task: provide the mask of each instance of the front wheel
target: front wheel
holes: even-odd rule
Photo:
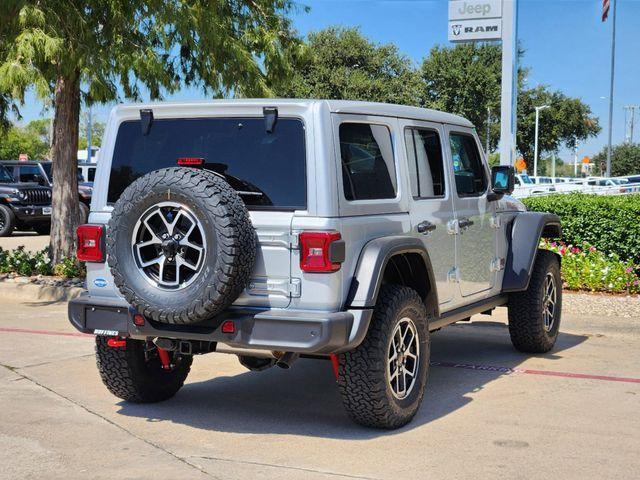
[[[15,228],[16,220],[15,216],[13,212],[8,206],[4,205],[0,205],[0,237],[10,236]]]
[[[365,426],[390,429],[398,428],[406,424],[413,418],[421,404],[424,394],[429,370],[430,345],[428,325],[425,307],[417,292],[409,288],[397,285],[382,285],[367,336],[355,350],[339,355],[338,384],[346,411],[355,422]]]
[[[124,346],[108,346],[108,338],[101,336],[96,336],[96,351],[97,365],[102,381],[111,393],[124,400],[135,403],[151,403],[166,400],[174,396],[182,386],[190,370],[192,362],[192,356],[180,355],[174,352],[168,352],[170,359],[169,369],[164,369],[160,360],[157,347],[151,342],[127,339]]]
[[[510,295],[508,306],[509,330],[512,343],[517,350],[528,353],[545,353],[552,349],[558,337],[561,317],[562,297],[562,283],[560,269],[560,262],[555,254],[547,250],[538,250],[528,289],[522,292],[514,293]]]

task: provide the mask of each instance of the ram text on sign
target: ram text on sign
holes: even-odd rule
[[[479,41],[488,40],[497,40],[501,39],[502,33],[502,20],[499,18],[496,19],[480,20],[454,20],[449,22],[448,40],[452,42]]]
[[[501,18],[502,14],[502,0],[449,0],[449,20],[467,20],[478,19]]]

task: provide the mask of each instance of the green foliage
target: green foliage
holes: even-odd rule
[[[55,265],[53,269],[54,274],[65,278],[84,277],[86,273],[84,264],[79,263],[76,259],[69,257],[64,257],[61,262]]]
[[[297,42],[288,17],[294,5],[291,0],[234,0],[222,2],[211,2],[206,0],[178,1],[122,1],[102,0],[72,3],[55,0],[7,0],[0,6],[0,36],[3,46],[0,51],[0,91],[7,91],[13,98],[23,100],[26,89],[33,86],[41,98],[50,98],[59,76],[69,80],[80,77],[89,87],[83,98],[89,103],[116,100],[121,87],[127,98],[137,99],[141,97],[141,86],[147,87],[152,99],[162,97],[162,91],[174,92],[184,84],[200,86],[214,94],[269,95],[271,80],[288,72],[292,53],[297,49]]]
[[[92,122],[92,146],[101,146],[103,136],[105,128],[105,123],[101,122]],[[78,147],[80,149],[86,149],[88,140],[87,133],[87,123],[83,117],[80,123],[80,135]]]
[[[17,160],[21,153],[25,153],[33,160],[38,160],[47,158],[49,153],[49,144],[41,139],[38,133],[31,128],[30,124],[23,128],[16,126],[11,126],[4,134],[0,132],[0,159],[7,160]]]
[[[531,89],[524,89],[519,92],[518,99],[518,118],[517,149],[532,168],[533,164],[535,133],[535,107],[549,104],[550,108],[540,110],[539,127],[539,154],[555,152],[562,146],[573,147],[576,141],[581,141],[598,134],[601,129],[597,118],[592,116],[590,107],[577,98],[571,98],[558,91],[549,91],[546,86],[538,86]]]
[[[490,135],[490,149],[494,150],[497,146],[500,134],[499,130],[501,82],[501,49],[498,45],[486,43],[465,43],[451,47],[437,46],[433,47],[421,65],[420,72],[423,82],[422,102],[423,106],[458,114],[468,118],[476,127],[484,146],[486,142],[487,108],[491,108]]]
[[[618,196],[588,195],[576,193],[571,194],[530,197],[523,200],[529,210],[555,213],[561,218],[563,234],[562,240],[568,244],[577,245],[587,242],[599,250],[617,255],[624,260],[640,264],[640,195],[624,195]]]
[[[410,60],[399,52],[394,44],[381,45],[375,44],[363,36],[357,28],[332,27],[308,35],[305,53],[297,59],[297,64],[291,79],[281,84],[277,92],[282,97],[361,100],[413,105],[419,105],[419,79]]]
[[[543,241],[541,247],[546,248],[559,254],[562,258],[561,264],[563,280],[566,288],[573,290],[581,290],[600,291],[614,293],[640,293],[640,278],[638,274],[640,267],[630,262],[624,262],[614,253],[605,254],[586,242],[576,246],[569,244]]]
[[[612,150],[611,167],[611,176],[623,176],[640,174],[640,143],[624,143],[619,145],[613,146]],[[592,161],[595,165],[596,172],[601,173],[600,168],[601,162],[606,164],[607,154],[607,147],[605,146],[601,151],[592,158]]]
[[[49,249],[47,248],[35,253],[27,252],[23,245],[13,250],[5,250],[0,247],[0,273],[10,273],[22,276],[43,275],[47,276],[54,275],[66,278],[85,277],[85,267],[74,259],[69,257],[63,259],[59,264],[53,265],[50,254]]]
[[[483,144],[486,144],[487,108],[491,110],[490,127],[490,150],[497,148],[500,134],[499,128],[501,87],[501,48],[498,44],[468,43],[449,47],[435,46],[424,60],[421,67],[421,73],[424,84],[423,101],[424,106],[459,114],[469,119],[476,127]],[[556,151],[563,145],[572,146],[576,140],[583,140],[600,132],[597,118],[592,116],[590,108],[578,99],[569,97],[558,91],[550,91],[545,85],[525,89],[524,78],[529,69],[523,68],[519,71],[518,117],[517,148],[528,164],[532,164],[534,145],[535,106],[550,105],[551,109],[541,110],[539,142],[539,153],[548,153]]]
[[[22,276],[39,275],[52,275],[53,269],[48,249],[42,250],[33,254],[25,250],[23,245],[12,251],[4,250],[0,247],[0,273],[15,273]]]

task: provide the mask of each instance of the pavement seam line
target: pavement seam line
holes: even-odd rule
[[[2,364],[0,364],[3,367],[38,386],[43,389],[75,405],[88,413],[97,417],[142,442],[167,454],[182,463],[201,472],[210,477],[219,480],[223,479],[210,473],[199,466],[190,462],[185,459],[155,443],[140,436],[130,431],[126,428],[95,411],[39,382],[36,380],[21,372],[17,368]]]
[[[277,468],[313,473],[316,473],[324,475],[355,479],[364,480],[380,480],[375,477],[367,477],[355,475],[338,473],[329,471],[319,470],[309,468],[293,466],[260,462],[247,460],[239,460],[216,457],[196,455],[191,456],[191,458],[199,458],[207,460],[218,461],[232,463],[236,463]]]

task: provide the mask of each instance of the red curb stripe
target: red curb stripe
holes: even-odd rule
[[[432,361],[431,366],[463,369],[484,372],[495,372],[505,374],[517,373],[534,375],[553,376],[567,378],[573,378],[605,381],[631,383],[640,383],[640,378],[621,377],[564,372],[539,370],[506,367],[502,366],[462,363],[440,362]]]
[[[59,336],[84,337],[91,337],[94,335],[77,332],[63,332],[44,330],[27,329],[15,328],[4,328],[0,327],[0,332],[18,333],[37,334]]]

